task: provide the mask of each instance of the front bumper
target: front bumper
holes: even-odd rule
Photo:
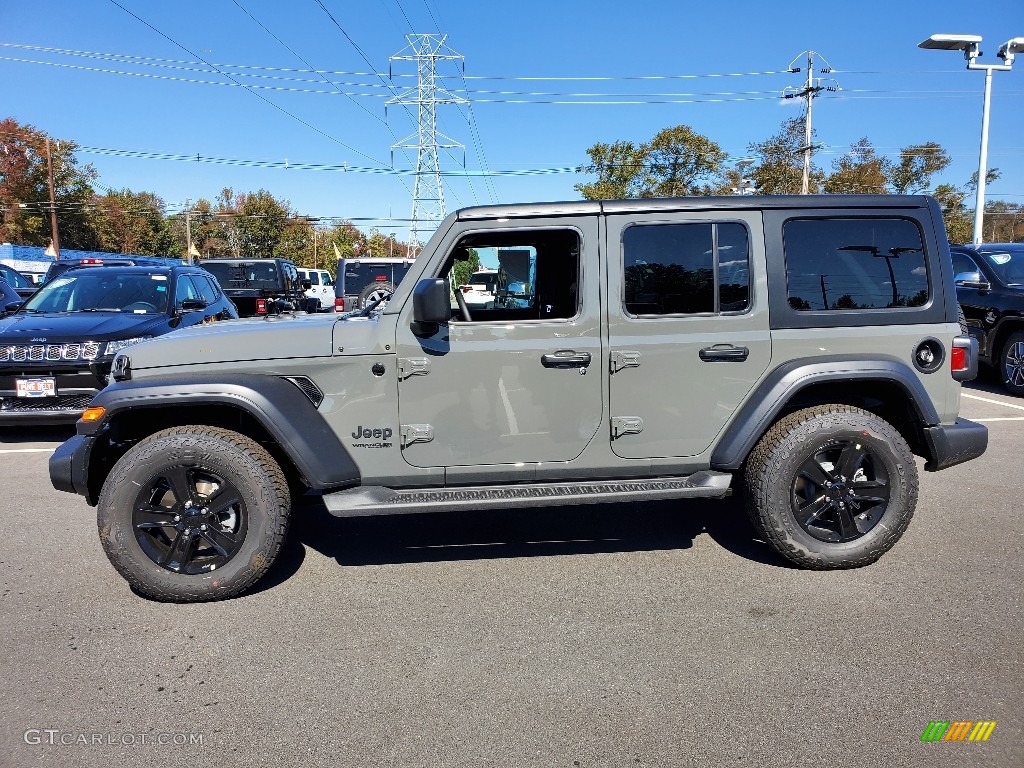
[[[939,425],[924,428],[924,435],[928,448],[928,460],[925,465],[926,471],[939,471],[981,456],[987,448],[988,438],[988,429],[983,425],[959,417],[953,425]]]
[[[70,438],[59,446],[50,458],[48,466],[51,483],[55,489],[89,497],[88,481],[89,459],[94,437],[90,435],[82,435],[78,434]]]

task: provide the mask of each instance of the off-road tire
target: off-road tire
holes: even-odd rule
[[[244,592],[265,574],[278,556],[287,534],[290,515],[289,485],[280,467],[264,448],[246,436],[225,429],[206,426],[180,426],[158,432],[137,443],[118,460],[104,483],[98,502],[98,526],[102,546],[115,569],[138,591],[158,600],[174,602],[199,602],[228,598]],[[149,545],[151,539],[136,529],[136,507],[145,491],[182,468],[193,492],[197,488],[196,477],[219,477],[236,492],[240,503],[233,514],[241,520],[238,549],[225,562],[206,572],[190,574],[167,569],[147,554],[140,542],[140,537]],[[182,503],[171,490],[171,513],[178,511]],[[169,540],[175,529],[161,528]],[[217,497],[212,495],[207,503],[212,508]],[[196,509],[190,504],[188,514]],[[197,547],[206,543],[198,539]]]
[[[395,292],[395,286],[389,282],[380,282],[378,283],[371,283],[364,287],[358,296],[357,308],[361,309],[365,309],[377,296]]]
[[[1008,336],[1001,349],[997,366],[1000,379],[1005,387],[1010,393],[1019,397],[1024,397],[1024,331],[1015,331]]]
[[[969,330],[965,315],[961,305],[958,302],[957,306],[958,312],[958,321],[961,331],[961,335],[968,336],[969,334]]]
[[[818,570],[853,568],[871,564],[898,542],[913,517],[918,495],[918,474],[913,455],[902,435],[889,423],[866,410],[846,405],[824,405],[797,411],[779,420],[765,433],[748,458],[744,481],[748,514],[758,534],[785,558],[803,567]],[[837,505],[841,499],[850,515],[841,517],[856,526],[848,530],[853,540],[824,541],[799,522],[796,511],[807,498],[800,493],[817,494],[822,493],[814,503],[821,502],[826,511],[821,520],[834,519],[838,529],[841,512]],[[826,489],[824,480],[819,486],[809,482],[806,468],[811,463],[820,468],[819,457],[839,453],[845,446],[851,449],[851,458],[860,455],[860,480],[835,483],[835,488]],[[839,486],[857,490],[857,494],[889,494],[883,509],[877,504],[869,508],[876,520],[863,522],[852,512],[869,509],[862,500],[855,509],[847,496],[831,501],[831,493],[841,494]],[[867,491],[868,484],[877,489],[880,476],[885,478],[884,489]],[[861,524],[873,526],[861,535],[855,528]],[[836,479],[841,462],[833,463]],[[865,475],[865,467],[870,471],[872,479]]]

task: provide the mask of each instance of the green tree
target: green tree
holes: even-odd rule
[[[0,241],[29,245],[46,246],[50,241],[49,192],[47,174],[46,134],[30,125],[22,124],[11,118],[0,121],[0,208],[2,212],[0,223]],[[91,165],[79,165],[74,155],[77,145],[73,141],[51,139],[50,144],[60,245],[66,248],[96,248],[96,239],[87,219],[88,206],[94,194],[91,185],[97,174]]]
[[[758,161],[749,173],[759,194],[800,194],[802,185],[803,161],[803,149],[805,145],[805,118],[791,118],[783,123],[778,133],[761,142],[748,144],[748,150]],[[813,163],[813,150],[809,179],[809,192],[814,193],[820,191],[825,176],[820,168]]]
[[[973,216],[965,204],[966,195],[965,191],[949,184],[942,184],[935,188],[933,195],[939,204],[943,217],[949,241],[953,243],[970,243],[973,236]]]
[[[850,151],[832,163],[834,170],[825,180],[823,186],[825,192],[836,194],[888,194],[888,183],[891,170],[889,161],[883,156],[878,155],[866,136],[852,144]]]
[[[662,129],[648,142],[638,145],[628,141],[617,141],[611,144],[598,143],[586,150],[591,160],[590,164],[581,168],[579,172],[597,175],[597,182],[576,184],[575,189],[587,199],[606,199],[711,194],[715,187],[712,182],[721,173],[726,154],[717,143],[684,125]]]
[[[453,266],[452,285],[453,289],[459,286],[468,284],[472,275],[476,272],[480,270],[480,262],[479,255],[476,249],[470,248],[468,251],[468,259],[463,261],[456,261]]]
[[[949,166],[951,159],[944,149],[934,141],[901,148],[899,163],[890,167],[890,183],[894,191],[899,194],[917,194],[929,190],[933,176]]]

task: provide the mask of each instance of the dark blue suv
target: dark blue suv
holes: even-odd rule
[[[237,318],[237,311],[211,274],[195,266],[106,266],[70,268],[44,285],[16,311],[0,320],[0,425],[20,423],[62,423],[75,421],[95,394],[107,384],[113,356],[120,350],[164,334],[200,323]]]

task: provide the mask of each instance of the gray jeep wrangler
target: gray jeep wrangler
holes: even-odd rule
[[[939,208],[928,196],[780,196],[571,202],[468,208],[447,217],[390,299],[343,315],[273,316],[264,320],[191,329],[133,347],[114,358],[113,383],[97,395],[70,438],[49,461],[53,485],[97,504],[100,539],[113,565],[137,590],[161,600],[200,601],[239,595],[270,569],[288,532],[292,497],[318,491],[329,513],[346,516],[727,496],[737,480],[757,532],[786,559],[815,570],[871,564],[896,543],[911,521],[918,495],[917,454],[931,472],[981,456],[987,445],[986,427],[958,418],[960,383],[977,372],[977,344],[960,326],[950,256]],[[451,283],[452,266],[472,253],[497,268],[509,295],[489,308],[469,308]]]

